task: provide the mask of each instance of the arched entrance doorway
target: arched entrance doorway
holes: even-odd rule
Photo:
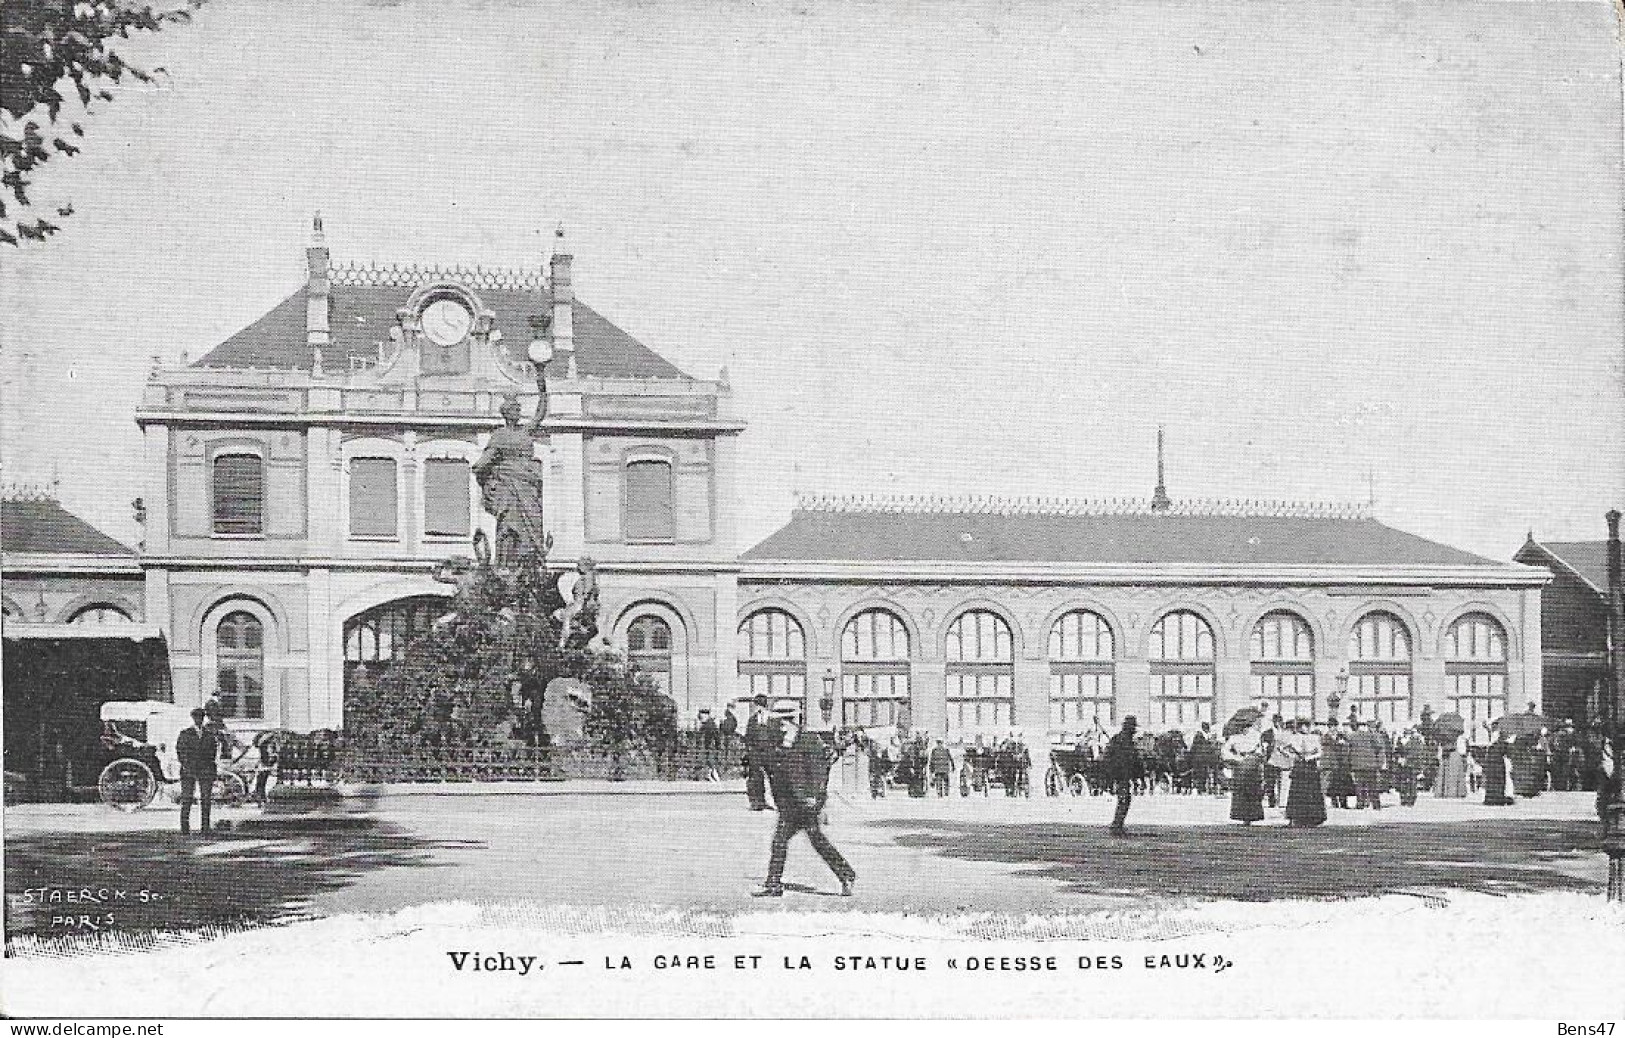
[[[378,605],[346,620],[343,627],[344,649],[344,696],[349,701],[359,681],[377,682],[383,677],[409,644],[428,630],[434,622],[451,609],[451,599],[435,595],[419,595]]]

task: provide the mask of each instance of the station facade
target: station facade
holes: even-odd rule
[[[162,634],[177,703],[218,697],[238,727],[339,728],[348,684],[360,670],[385,667],[412,633],[433,619],[452,589],[432,577],[436,564],[467,549],[474,530],[493,532],[471,471],[510,394],[532,415],[537,402],[530,343],[546,343],[545,510],[555,567],[590,556],[599,566],[602,633],[660,680],[686,720],[756,692],[799,701],[816,724],[909,725],[958,740],[1019,730],[1035,748],[1134,713],[1150,729],[1223,721],[1234,708],[1267,700],[1287,716],[1325,716],[1331,694],[1368,715],[1403,723],[1427,705],[1477,718],[1541,702],[1540,568],[1492,561],[1388,528],[1357,509],[1170,501],[1160,483],[1148,503],[805,497],[784,528],[742,553],[734,523],[737,439],[746,432],[726,377],[693,378],[618,328],[574,295],[570,256],[559,251],[536,271],[378,267],[332,263],[318,220],[304,283],[268,313],[193,363],[153,370],[135,419],[145,438],[144,546],[120,571],[139,570],[140,594],[129,619]]]

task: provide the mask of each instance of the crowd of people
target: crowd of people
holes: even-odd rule
[[[941,796],[981,794],[990,795],[995,786],[1009,797],[1031,796],[1032,755],[1021,734],[1013,731],[993,740],[981,734],[955,754],[941,738],[933,739],[928,731],[918,730],[878,738],[859,731],[850,738],[866,768],[871,796],[881,799],[892,785],[906,791],[910,797],[926,797],[929,791]]]
[[[1437,718],[1425,707],[1416,723],[1393,726],[1352,713],[1346,721],[1287,720],[1258,708],[1238,714],[1219,737],[1205,721],[1187,743],[1177,729],[1154,736],[1138,733],[1134,717],[1127,718],[1119,734],[1107,741],[1098,724],[1077,743],[1073,759],[1087,787],[1096,794],[1116,792],[1120,814],[1113,831],[1121,831],[1128,798],[1137,793],[1163,790],[1230,795],[1230,818],[1247,825],[1264,820],[1266,807],[1282,809],[1290,826],[1315,826],[1325,823],[1328,810],[1382,810],[1385,796],[1396,793],[1399,807],[1413,807],[1424,790],[1439,798],[1463,799],[1481,792],[1485,805],[1500,806],[1547,791],[1598,790],[1600,804],[1614,770],[1601,727],[1578,733],[1572,724],[1546,725],[1530,705],[1525,716],[1500,719],[1469,727],[1452,714]]]

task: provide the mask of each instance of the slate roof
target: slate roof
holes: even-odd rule
[[[1231,565],[1502,566],[1506,564],[1423,539],[1366,518],[1283,515],[1184,514],[1017,514],[797,509],[788,524],[743,554],[743,559],[758,561],[869,561]]]
[[[1518,552],[1519,561],[1526,561],[1530,545],[1551,556],[1576,573],[1600,594],[1606,594],[1608,586],[1606,561],[1607,541],[1559,542],[1531,542]]]
[[[347,369],[350,357],[377,359],[377,343],[386,340],[397,309],[404,305],[415,283],[461,279],[458,273],[425,268],[392,284],[354,284],[335,279],[331,282],[329,324],[332,345],[324,349],[324,366]],[[306,292],[303,286],[261,317],[196,361],[194,367],[310,369],[312,365],[306,337]],[[572,303],[573,338],[579,374],[591,377],[688,378],[683,372],[579,300]],[[490,287],[475,283],[472,287],[486,307],[495,312],[495,324],[506,343],[521,348],[531,340],[530,317],[551,313],[551,295],[542,287]]]
[[[56,501],[47,497],[0,500],[0,549],[7,553],[74,554],[134,556],[136,552],[66,510]]]

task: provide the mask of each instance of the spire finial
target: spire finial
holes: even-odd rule
[[[324,241],[324,232],[323,219],[319,210],[314,212],[312,222],[312,234],[313,242],[319,244]]]
[[[1166,491],[1165,484],[1164,461],[1164,427],[1159,423],[1157,430],[1157,480],[1150,508],[1155,513],[1167,512],[1171,507],[1171,501]]]

